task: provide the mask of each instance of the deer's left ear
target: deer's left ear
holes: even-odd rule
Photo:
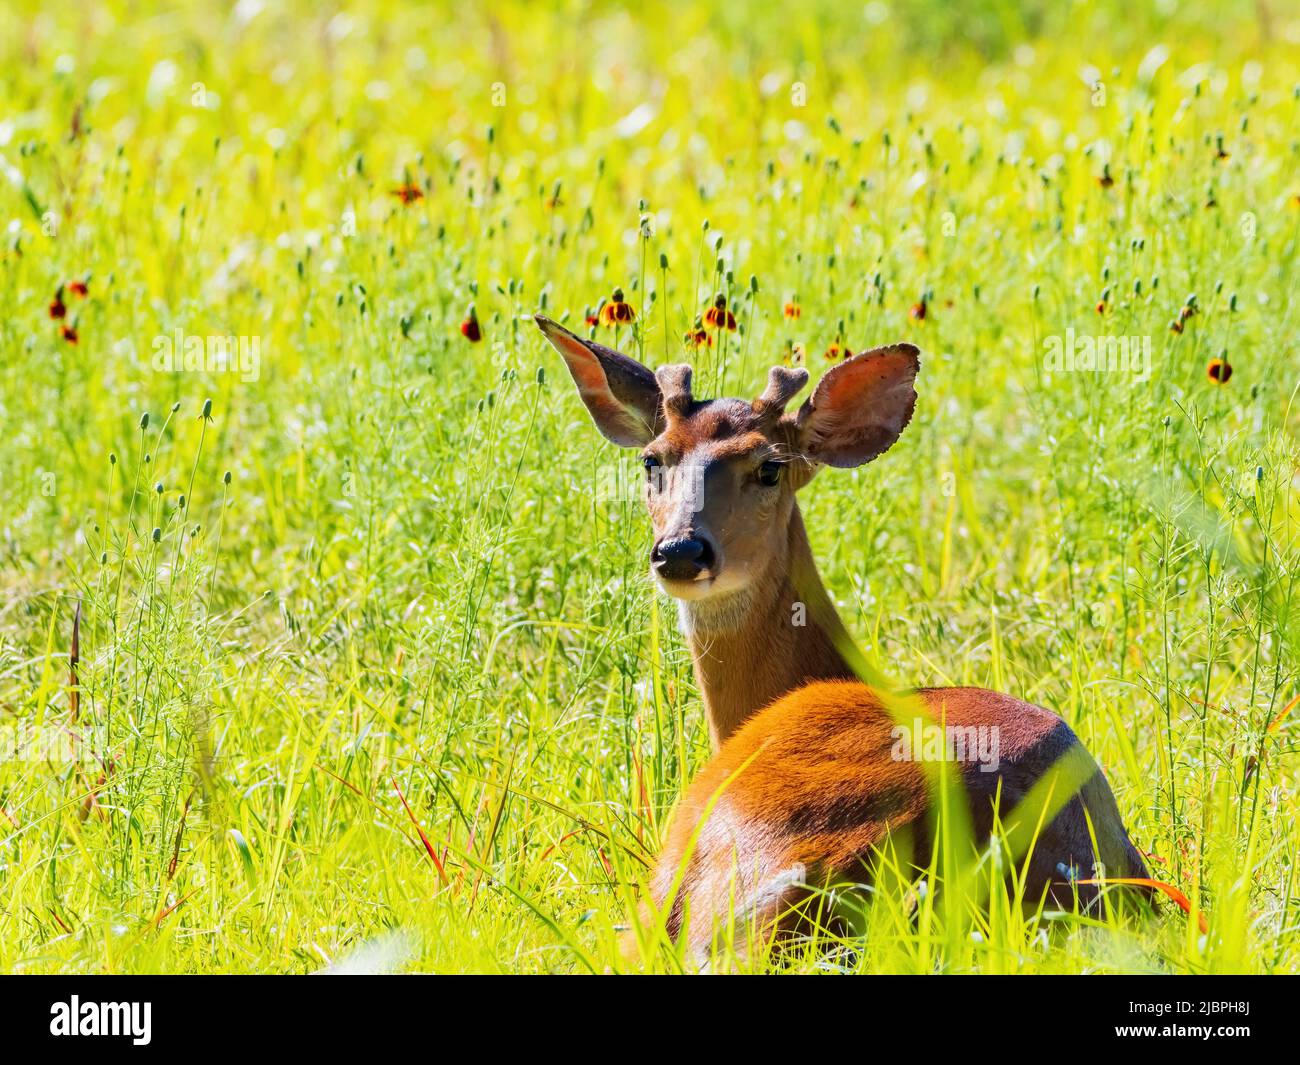
[[[796,443],[810,461],[844,469],[865,464],[886,451],[896,441],[912,417],[917,397],[914,384],[919,368],[919,350],[912,344],[900,343],[862,353],[829,370],[793,418]]]
[[[657,436],[664,428],[660,389],[654,374],[639,362],[593,341],[581,338],[548,318],[539,314],[534,316],[540,329],[563,358],[584,403],[601,433],[612,442],[623,447],[641,447]]]

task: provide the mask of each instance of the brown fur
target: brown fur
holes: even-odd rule
[[[674,938],[685,933],[694,952],[703,953],[720,919],[732,909],[771,932],[807,890],[845,881],[869,881],[872,850],[908,827],[913,858],[922,867],[929,861],[930,795],[921,763],[892,759],[894,718],[874,692],[858,681],[820,681],[800,688],[757,713],[732,736],[690,785],[679,806],[650,885],[655,905],[668,908],[667,929]],[[1001,730],[1000,771],[986,774],[972,761],[954,763],[966,792],[976,841],[987,841],[997,813],[1006,822],[1031,787],[1080,744],[1068,726],[1052,712],[981,688],[924,689],[915,694],[934,717],[956,726],[995,725]],[[1094,765],[1085,783],[1037,836],[1026,865],[1025,899],[1033,905],[1044,897],[1069,908],[1076,893],[1083,908],[1095,904],[1096,887],[1071,884],[1057,866],[1073,869],[1080,878],[1093,877],[1098,859],[1111,876],[1147,876],[1143,861],[1128,839],[1106,780]],[[1094,856],[1087,818],[1096,832],[1098,854]],[[676,893],[671,890],[684,864],[685,874]],[[683,916],[689,905],[690,927]]]

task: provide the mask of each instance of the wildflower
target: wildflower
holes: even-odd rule
[[[600,310],[600,321],[602,325],[613,326],[633,322],[635,318],[635,313],[631,305],[624,301],[624,294],[621,288],[614,290],[610,301],[603,305]]]
[[[700,318],[697,316],[695,323],[692,329],[686,332],[684,339],[687,344],[695,347],[708,346],[712,346],[712,339],[707,330],[704,329]]]
[[[415,184],[408,180],[403,185],[391,190],[391,194],[397,197],[406,206],[423,198],[424,194],[422,190]]]
[[[909,311],[909,316],[913,319],[919,321],[925,320],[927,312],[927,304],[926,300],[923,296],[920,301],[912,306]]]
[[[1110,173],[1108,163],[1103,166],[1103,174],[1096,179],[1099,186],[1105,189],[1112,187],[1114,183],[1114,180]]]
[[[783,364],[787,366],[799,366],[803,364],[805,359],[805,346],[800,342],[787,342],[787,348],[782,360]]]
[[[473,344],[481,340],[482,334],[474,306],[471,304],[466,318],[460,323],[460,333]]]
[[[52,319],[59,320],[65,318],[67,313],[67,309],[62,299],[62,287],[51,302],[48,311],[49,315]]]
[[[1181,334],[1184,330],[1183,321],[1176,319],[1171,322],[1170,327],[1171,332],[1178,334]]]
[[[1106,313],[1107,308],[1104,300],[1097,302],[1095,309],[1097,314],[1101,315]]]
[[[71,325],[66,324],[61,327],[61,334],[63,339],[70,344],[74,344],[78,343],[79,337],[78,333],[75,327]]]
[[[785,304],[783,310],[783,314],[786,319],[798,319],[801,315],[801,307],[797,302],[791,301]]]
[[[1207,367],[1207,374],[1209,379],[1220,385],[1226,384],[1232,374],[1232,368],[1225,358],[1217,358],[1210,361]]]
[[[834,361],[841,358],[851,358],[853,354],[846,346],[842,345],[840,341],[836,340],[828,348],[825,353],[825,358],[829,361]]]
[[[80,298],[85,298],[88,294],[88,286],[85,281],[78,279],[74,279],[68,283],[67,288],[70,293]]]
[[[725,295],[719,294],[716,298],[713,305],[704,313],[703,322],[706,327],[714,329],[725,329],[729,331],[735,331],[737,327],[736,319],[733,313],[727,309]]]

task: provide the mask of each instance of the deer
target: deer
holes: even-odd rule
[[[809,895],[837,884],[862,884],[890,841],[910,840],[911,854],[928,854],[936,805],[932,772],[915,757],[899,757],[899,722],[912,713],[945,728],[985,730],[998,738],[997,766],[969,758],[954,763],[974,837],[985,842],[1030,795],[1055,795],[1015,825],[1026,845],[1018,867],[1025,903],[1096,909],[1105,878],[1147,879],[1144,858],[1131,842],[1107,779],[1066,722],[1053,711],[998,692],[972,687],[923,688],[896,694],[872,682],[818,573],[796,496],[822,468],[857,468],[879,457],[897,441],[914,414],[921,351],[908,342],[863,351],[830,367],[796,411],[785,409],[810,380],[807,369],[773,365],[763,391],[755,400],[694,398],[690,365],[668,365],[656,370],[538,314],[534,319],[565,364],[596,429],[612,444],[639,451],[652,530],[649,567],[654,584],[674,600],[707,720],[713,755],[681,796],[648,886],[669,935],[702,957],[729,916],[739,914],[770,942],[807,931]]]

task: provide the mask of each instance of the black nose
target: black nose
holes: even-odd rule
[[[665,578],[680,580],[692,579],[713,564],[714,553],[706,540],[692,538],[664,539],[656,544],[651,554],[651,560],[656,572]]]

